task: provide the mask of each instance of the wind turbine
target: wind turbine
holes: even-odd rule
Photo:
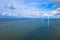
[[[44,16],[48,17],[48,23],[47,21],[48,24],[48,28],[49,26],[49,20],[51,15],[52,17],[52,14],[49,14],[45,13]]]

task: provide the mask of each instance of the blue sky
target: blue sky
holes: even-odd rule
[[[10,16],[13,17],[20,17],[25,18],[23,17],[28,18],[26,17],[31,18],[35,18],[48,17],[49,16],[50,17],[54,17],[55,19],[56,16],[60,17],[59,15],[56,15],[59,13],[60,7],[60,0],[0,0],[0,17]]]

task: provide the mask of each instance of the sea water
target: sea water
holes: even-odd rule
[[[49,19],[49,26],[48,23],[48,19],[21,19],[23,20],[19,19],[15,20],[16,19],[12,20],[10,19],[8,20],[6,19],[2,20],[4,19],[0,20],[0,22],[3,22],[5,23],[3,24],[0,23],[0,40],[55,40],[60,39],[60,19]]]

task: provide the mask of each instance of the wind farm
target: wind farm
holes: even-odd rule
[[[0,0],[0,40],[60,40],[60,0]]]

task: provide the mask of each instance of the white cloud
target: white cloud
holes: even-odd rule
[[[53,0],[53,1],[58,3],[59,1],[60,3],[60,0]]]
[[[27,3],[24,0],[20,0],[18,1],[18,0],[9,0],[9,1],[7,1],[7,3],[5,1],[4,2],[1,2],[1,5],[0,6],[2,7],[3,10],[0,10],[0,11],[3,11],[3,13],[0,14],[0,15],[3,15],[3,16],[16,16],[16,17],[32,17],[33,18],[33,17],[38,17],[39,18],[39,17],[51,16],[51,17],[58,13],[58,12],[57,10],[60,9],[59,7],[58,9],[55,10],[51,10],[49,11],[47,10],[47,11],[41,11],[42,9],[38,8],[37,5],[42,5],[42,4],[46,4],[47,5],[47,3],[46,2],[41,2],[40,4],[39,2],[30,2],[29,3],[28,2]],[[11,9],[11,7],[15,8],[15,9]],[[53,7],[55,7],[55,5]],[[4,6],[3,3],[4,3]],[[5,2],[5,3],[4,2]],[[49,3],[50,3],[50,2]]]

